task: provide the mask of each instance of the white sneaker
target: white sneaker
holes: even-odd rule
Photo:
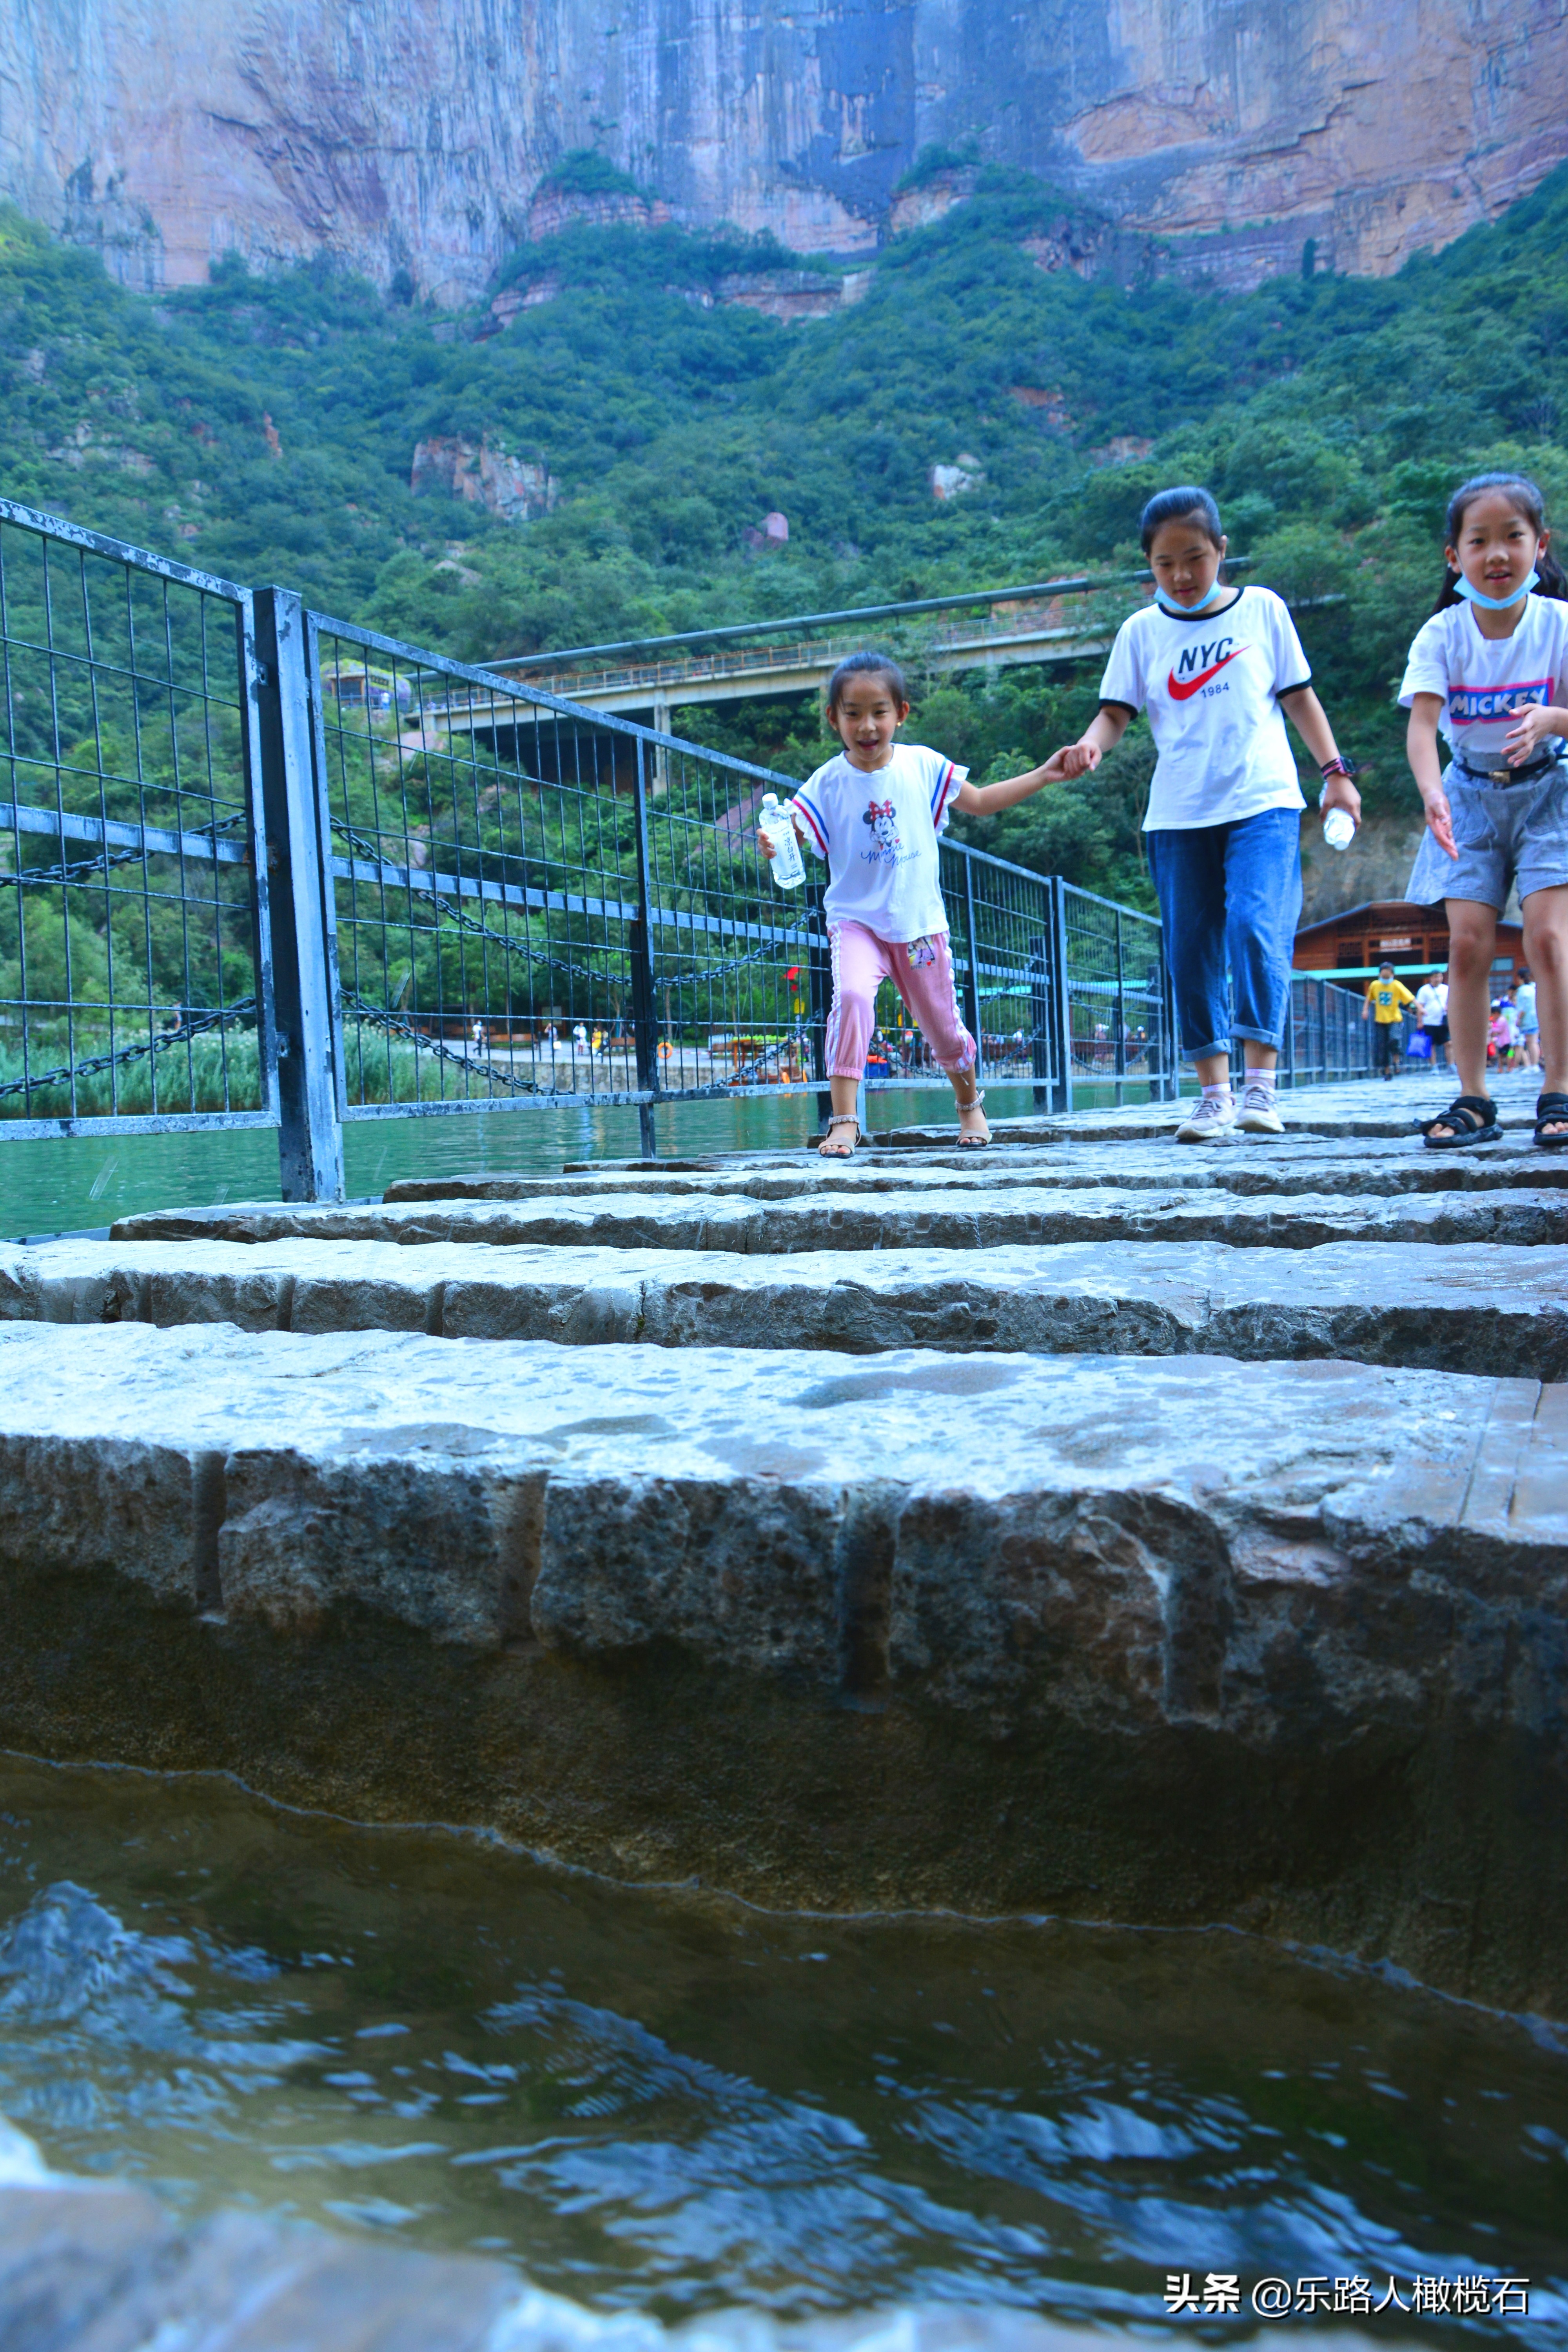
[[[1233,1094],[1222,1097],[1201,1095],[1192,1111],[1176,1129],[1176,1139],[1184,1142],[1205,1143],[1234,1139],[1237,1119],[1237,1108]]]
[[[1243,1130],[1252,1133],[1284,1133],[1283,1122],[1278,1112],[1274,1089],[1249,1085],[1244,1090],[1239,1122]]]

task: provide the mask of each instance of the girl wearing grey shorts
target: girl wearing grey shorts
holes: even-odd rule
[[[1418,904],[1445,903],[1449,929],[1448,1026],[1462,1092],[1447,1111],[1421,1125],[1428,1148],[1462,1149],[1500,1134],[1496,1105],[1486,1092],[1487,1043],[1497,921],[1516,886],[1521,904],[1526,954],[1535,978],[1543,1082],[1536,1108],[1535,1140],[1551,1149],[1568,1144],[1568,580],[1551,553],[1541,492],[1523,476],[1494,473],[1475,477],[1454,493],[1447,515],[1447,575],[1437,604],[1412,646],[1398,699],[1410,712],[1406,748],[1427,823],[1405,895]],[[1445,771],[1438,748],[1438,731],[1447,738],[1452,759]]]

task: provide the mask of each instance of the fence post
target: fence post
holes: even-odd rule
[[[650,857],[647,822],[647,745],[640,733],[636,741],[635,824],[638,901],[638,918],[628,929],[628,942],[631,948],[634,1036],[638,1091],[651,1097],[658,1093],[657,1010],[651,925]],[[639,1132],[643,1158],[657,1158],[657,1135],[652,1099],[638,1103]]]
[[[964,1020],[975,1041],[976,1054],[973,1075],[976,1087],[984,1081],[984,1045],[982,1031],[981,1002],[978,982],[978,948],[973,877],[973,861],[965,849],[963,853],[963,863],[966,952],[966,974],[963,992]]]
[[[820,1082],[816,1093],[818,1125],[825,1129],[832,1112],[832,1097],[826,1083],[826,1027],[831,1006],[832,984],[831,952],[823,909],[824,885],[812,874],[805,884],[804,913],[807,929],[806,955],[808,1018],[815,1072]]]
[[[338,1095],[339,1031],[337,980],[328,911],[327,833],[313,752],[313,730],[302,601],[295,593],[271,586],[255,592],[255,705],[267,855],[280,1122],[279,1147],[281,1197],[286,1201],[339,1201],[344,1196],[342,1138]]]
[[[1029,1043],[1034,1108],[1046,1108],[1050,1103],[1052,1024],[1049,978],[1049,938],[1044,933],[1028,940],[1028,965],[1030,1015]],[[1047,901],[1046,922],[1050,920],[1049,883],[1046,882]]]
[[[1118,906],[1115,915],[1116,991],[1115,1010],[1116,1031],[1113,1065],[1116,1077],[1116,1100],[1118,1108],[1122,1106],[1125,1098],[1126,1055],[1126,1030],[1123,950],[1123,920],[1121,911]]]
[[[1166,1044],[1164,1060],[1163,1100],[1176,1103],[1181,1100],[1181,1046],[1173,973],[1166,950],[1164,928],[1161,923],[1159,982],[1163,1022]]]
[[[1071,1011],[1066,912],[1066,887],[1060,877],[1049,877],[1050,922],[1047,964],[1051,1033],[1058,1060],[1050,1089],[1050,1108],[1058,1112],[1070,1112],[1073,1105]]]

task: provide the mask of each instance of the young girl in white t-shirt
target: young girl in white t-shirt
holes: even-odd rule
[[[1406,748],[1428,825],[1406,891],[1411,901],[1446,905],[1449,932],[1447,1021],[1462,1091],[1449,1109],[1423,1127],[1428,1147],[1458,1149],[1500,1134],[1495,1104],[1486,1092],[1489,992],[1498,918],[1517,886],[1530,967],[1534,974],[1544,1083],[1536,1105],[1535,1140],[1552,1148],[1568,1144],[1568,581],[1551,553],[1541,491],[1524,476],[1491,472],[1466,481],[1450,499],[1447,519],[1447,574],[1436,609],[1412,645],[1398,699],[1410,712]],[[1452,761],[1445,772],[1436,741],[1439,730],[1448,739]]]
[[[967,781],[967,771],[932,751],[897,742],[910,707],[902,672],[888,656],[862,651],[839,663],[829,682],[826,718],[845,749],[816,770],[789,804],[797,833],[810,849],[827,859],[831,879],[823,903],[832,952],[833,998],[826,1034],[832,1113],[822,1155],[849,1158],[861,1137],[855,1107],[873,1028],[875,999],[880,982],[890,977],[954,1088],[962,1147],[983,1149],[991,1139],[975,1076],[976,1047],[958,1011],[939,867],[938,838],[953,810],[991,814],[1016,804],[1065,772],[1055,761],[1018,777],[979,788]],[[759,846],[771,858],[773,845],[759,832]]]
[[[1215,501],[1205,489],[1187,485],[1158,493],[1142,509],[1142,541],[1155,582],[1156,600],[1121,625],[1101,681],[1100,711],[1079,740],[1057,755],[1068,777],[1094,769],[1146,707],[1158,751],[1143,831],[1161,912],[1183,1050],[1195,1063],[1202,1095],[1176,1132],[1182,1141],[1218,1141],[1233,1134],[1238,1119],[1228,1071],[1231,1034],[1243,1037],[1247,1076],[1238,1124],[1250,1132],[1280,1133],[1274,1077],[1289,1008],[1294,936],[1302,901],[1299,819],[1305,805],[1282,714],[1288,712],[1324,776],[1323,810],[1342,807],[1359,821],[1360,800],[1311,685],[1310,667],[1284,603],[1268,588],[1226,586],[1220,579],[1226,543]]]

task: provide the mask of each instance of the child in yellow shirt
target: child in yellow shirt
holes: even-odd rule
[[[1397,1045],[1403,1035],[1403,1008],[1415,1002],[1414,994],[1395,977],[1393,965],[1384,961],[1376,979],[1367,984],[1363,1019],[1373,1018],[1376,1024],[1376,1049],[1373,1065],[1388,1081],[1394,1076],[1398,1059]]]

